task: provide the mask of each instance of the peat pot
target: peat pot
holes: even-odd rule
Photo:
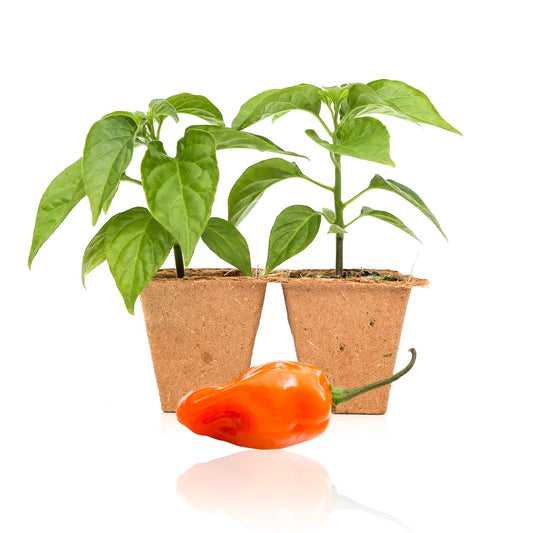
[[[247,277],[237,272],[223,269],[187,269],[185,277],[180,279],[175,277],[175,269],[159,271],[140,295],[162,409],[165,412],[174,412],[179,399],[194,388],[212,383],[223,383],[235,378],[250,367],[253,348],[265,295],[266,283],[264,279]]]
[[[298,360],[320,368],[325,374],[331,384],[338,387],[353,387],[365,385],[393,374],[405,314],[411,289],[415,286],[426,286],[429,281],[405,276],[393,271],[348,270],[345,278],[333,278],[334,272],[329,270],[306,270],[277,275],[275,281],[281,281],[291,330]],[[339,406],[337,413],[384,414],[387,409],[390,384],[361,395]]]

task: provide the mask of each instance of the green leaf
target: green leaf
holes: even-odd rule
[[[414,120],[399,109],[396,105],[381,98],[372,88],[367,85],[359,83],[356,83],[351,85],[346,102],[346,119],[362,116],[364,115],[379,114],[389,115],[406,120]]]
[[[116,215],[109,220],[105,232],[105,254],[109,267],[129,312],[133,315],[135,301],[144,288],[153,277],[170,253],[174,242],[173,236],[162,227],[151,215],[147,209],[141,207],[137,207]],[[95,254],[93,261],[97,261],[99,256]]]
[[[284,116],[288,113],[289,113],[289,109],[288,111],[284,111],[277,113],[276,112],[273,116],[272,114],[272,123],[274,123],[278,120]]]
[[[134,112],[124,111],[117,111],[106,114],[101,118],[106,118],[114,116],[125,116],[130,118],[136,122],[139,127],[142,124],[146,117],[145,113],[138,111]]]
[[[328,104],[332,104],[334,106],[339,106],[343,100],[347,97],[351,85],[345,85],[341,86],[324,87],[321,91],[320,96],[323,101]]]
[[[332,224],[329,228],[328,233],[332,233],[339,234],[347,233],[346,229],[336,224]]]
[[[367,216],[373,217],[388,223],[400,229],[408,234],[420,242],[420,240],[400,219],[388,212],[373,209],[365,206],[366,207],[362,207],[360,215],[357,219]]]
[[[41,199],[38,207],[31,248],[29,253],[28,266],[30,268],[35,256],[43,244],[53,233],[77,204],[86,195],[82,179],[81,164],[81,158],[60,173],[56,178],[54,178],[45,191]]]
[[[90,203],[94,225],[96,223],[106,201],[114,191],[120,178],[127,168],[132,157],[138,127],[136,122],[130,117],[122,115],[112,115],[97,121],[91,128],[87,136],[82,163],[82,171],[84,184]]]
[[[252,149],[299,157],[307,157],[293,152],[286,151],[281,148],[265,137],[247,132],[236,130],[229,128],[211,125],[194,125],[186,129],[199,129],[212,135],[215,140],[217,150],[235,148]]]
[[[275,221],[270,234],[267,262],[265,269],[265,275],[269,274],[272,270],[288,259],[301,252],[313,241],[317,234],[321,223],[321,215],[309,207],[302,205],[295,205],[287,208],[279,214]]]
[[[150,102],[149,107],[149,116],[153,116],[156,121],[160,122],[167,117],[172,117],[177,123],[179,120],[179,118],[175,108],[168,100],[162,99],[155,99]]]
[[[247,168],[234,185],[230,192],[228,199],[228,217],[230,222],[236,226],[242,221],[253,207],[259,200],[268,187],[285,179],[304,176],[296,164],[288,162],[280,158],[271,158],[257,163]]]
[[[182,93],[170,97],[166,99],[173,107],[178,114],[181,113],[190,114],[203,119],[210,123],[215,125],[224,126],[223,116],[217,107],[209,100],[205,97],[200,95],[195,95],[188,93]]]
[[[232,124],[232,128],[240,130],[245,128],[269,116],[287,112],[293,110],[301,110],[310,112],[318,116],[321,109],[320,88],[306,83],[281,89],[274,89],[265,91],[251,98],[242,105]]]
[[[394,192],[406,200],[413,205],[425,215],[438,229],[447,241],[447,238],[436,218],[427,206],[417,194],[410,188],[395,181],[385,179],[378,175],[375,175],[369,185],[367,190],[376,189],[380,189]]]
[[[115,196],[118,191],[120,183],[120,181],[119,181],[111,192],[109,196],[105,201],[102,207],[104,214],[108,214],[107,213],[112,202]]]
[[[243,236],[234,225],[227,221],[220,218],[212,217],[209,221],[202,235],[202,239],[207,246],[217,255],[222,259],[238,269],[247,276],[252,276],[251,262],[248,244]]]
[[[400,81],[381,79],[369,83],[368,86],[381,98],[392,104],[403,113],[412,119],[418,122],[436,126],[455,133],[462,134],[443,119],[426,95],[417,89]]]
[[[363,117],[345,120],[340,127],[337,135],[338,139],[336,144],[332,144],[319,138],[317,134],[314,130],[306,130],[306,133],[313,141],[332,152],[341,155],[345,155],[365,160],[376,162],[394,167],[395,165],[391,159],[389,150],[390,140],[390,136],[385,126],[379,121],[370,117]]]
[[[185,266],[189,264],[196,246],[209,220],[219,177],[215,142],[211,134],[198,130],[188,130],[178,143],[176,159],[169,157],[164,151],[162,143],[158,141],[150,142],[141,165],[141,175],[148,206],[153,215],[174,237],[181,247],[184,255]]]
[[[120,183],[123,181],[134,182],[140,185],[141,183],[140,181],[130,178],[124,174],[123,174],[120,179],[115,188],[110,194],[109,196],[105,201],[103,205],[103,210],[105,214],[107,214],[111,204],[119,189]]]
[[[334,224],[334,223],[336,219],[336,215],[334,211],[328,208],[323,208],[322,211],[322,213],[326,219],[330,224]]]
[[[89,243],[84,252],[82,264],[82,283],[85,288],[85,276],[106,260],[105,235],[111,219],[106,222]]]

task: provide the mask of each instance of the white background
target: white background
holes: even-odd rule
[[[532,177],[531,32],[528,2],[302,1],[99,1],[81,3],[52,0],[13,2],[2,8],[0,21],[1,85],[1,296],[2,312],[0,402],[3,435],[0,445],[1,530],[12,532],[47,531],[286,531],[410,531],[414,532],[533,531],[531,437],[531,273],[530,269]],[[400,79],[426,92],[443,116],[465,136],[387,119],[396,169],[354,161],[345,165],[347,195],[364,187],[375,172],[407,184],[419,193],[439,219],[448,236],[449,244],[417,210],[384,193],[368,194],[363,203],[396,212],[422,238],[424,246],[379,221],[363,220],[346,237],[346,264],[352,267],[391,268],[431,279],[431,288],[413,290],[401,344],[398,366],[406,363],[410,345],[418,348],[419,360],[411,374],[393,386],[388,414],[379,417],[337,416],[323,436],[279,454],[227,456],[243,451],[231,445],[196,436],[160,411],[140,306],[133,317],[127,313],[105,265],[90,274],[85,291],[80,282],[81,255],[94,232],[86,199],[41,250],[30,273],[26,265],[38,200],[52,178],[80,156],[87,130],[101,115],[117,109],[146,110],[149,100],[183,92],[201,93],[214,101],[229,123],[244,101],[262,90],[305,82],[323,86],[381,78]],[[291,180],[268,192],[242,226],[256,266],[264,265],[269,228],[278,212],[291,203],[306,203],[319,210],[332,201],[308,184]],[[267,120],[253,128],[287,149],[311,155],[311,163],[301,162],[301,169],[318,179],[331,180],[329,161],[302,132],[315,126],[312,115],[294,112],[273,125]],[[253,362],[295,357],[280,292],[276,286],[268,291]],[[221,182],[213,214],[226,217],[225,202],[232,183],[248,165],[270,155],[236,150],[220,154]],[[323,231],[311,247],[285,265],[291,268],[333,266],[333,238]],[[136,186],[124,183],[109,214],[144,202]],[[191,266],[222,266],[221,262],[200,244]],[[188,474],[186,488],[176,492],[177,479],[197,464],[218,460],[205,467],[205,478]],[[170,151],[186,120],[178,126],[165,125],[164,135]],[[279,497],[287,476],[291,477],[291,497]]]

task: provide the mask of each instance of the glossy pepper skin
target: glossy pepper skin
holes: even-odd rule
[[[361,387],[346,389],[330,386],[324,374],[317,367],[297,362],[273,362],[253,367],[235,379],[223,385],[212,385],[198,388],[190,392],[179,401],[176,413],[179,421],[195,433],[226,441],[239,446],[260,449],[278,449],[294,445],[315,438],[325,431],[336,406],[370,390],[386,385],[398,379],[412,368],[416,359],[416,351],[411,349],[412,359],[406,367],[392,376]]]
[[[236,379],[224,385],[217,385],[202,387],[191,392],[181,399],[177,408],[177,416],[179,421],[197,434],[205,435],[240,446],[261,449],[273,449],[282,448],[309,440],[323,433],[327,427],[331,416],[332,404],[329,384],[323,373],[313,366],[294,362],[273,362],[251,368]]]

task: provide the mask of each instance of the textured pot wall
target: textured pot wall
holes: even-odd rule
[[[368,283],[346,280],[291,279],[282,282],[289,321],[294,340],[298,360],[316,366],[323,371],[331,384],[338,387],[351,387],[365,385],[393,374],[404,318],[410,294],[411,286],[400,283]],[[389,385],[361,395],[338,407],[337,413],[382,414],[386,412],[390,389]]]
[[[194,388],[213,383],[223,383],[235,378],[250,367],[252,353],[264,299],[266,282],[252,278],[212,276],[207,278],[195,277],[194,272],[182,279],[171,278],[169,274],[162,270],[141,293],[141,300],[154,368],[160,396],[162,411],[174,413],[178,399]]]

